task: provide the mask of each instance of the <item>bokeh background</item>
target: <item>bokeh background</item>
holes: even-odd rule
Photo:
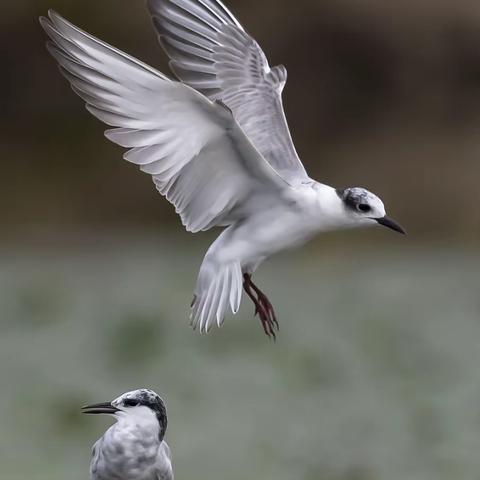
[[[407,238],[379,229],[324,235],[300,250],[271,259],[255,276],[276,306],[282,327],[276,345],[266,340],[248,302],[244,302],[239,314],[209,336],[199,336],[187,327],[187,311],[202,255],[218,231],[194,235],[184,232],[170,205],[157,194],[149,178],[121,159],[121,149],[103,139],[101,123],[89,116],[47,55],[37,18],[51,7],[90,32],[166,72],[166,58],[156,41],[143,0],[19,0],[0,4],[2,146],[0,269],[0,479],[5,480],[79,480],[88,478],[90,446],[110,423],[110,418],[82,418],[78,408],[85,403],[109,400],[124,391],[143,386],[155,389],[167,399],[170,423],[167,437],[173,451],[177,479],[348,480],[468,480],[478,478],[480,467],[480,272],[478,187],[480,170],[480,7],[478,0],[228,0],[228,5],[264,48],[272,65],[283,62],[290,72],[283,100],[298,151],[312,177],[336,186],[363,185],[382,196],[390,213],[410,231]]]

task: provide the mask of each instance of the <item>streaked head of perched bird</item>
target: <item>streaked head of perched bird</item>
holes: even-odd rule
[[[90,414],[107,414],[112,415],[120,422],[127,422],[140,423],[154,427],[159,427],[159,437],[161,442],[165,435],[167,427],[167,415],[165,403],[159,395],[153,391],[148,389],[139,389],[130,392],[126,392],[110,402],[106,402],[89,405],[82,408],[83,413]]]
[[[383,202],[377,196],[365,189],[360,187],[351,187],[353,188],[337,189],[336,191],[343,203],[344,211],[348,218],[348,222],[354,226],[365,226],[379,224],[403,234],[407,232],[396,222],[387,216]]]

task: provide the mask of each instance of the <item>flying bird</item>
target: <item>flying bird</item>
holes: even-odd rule
[[[164,439],[167,427],[167,417],[165,404],[160,396],[151,390],[147,389],[139,389],[121,395],[113,401],[89,405],[82,408],[83,413],[90,414],[108,414],[114,416],[116,421],[93,446],[90,470],[91,480],[173,480],[173,476],[170,449]]]
[[[285,66],[270,67],[263,51],[232,14],[219,0],[148,0],[148,5],[160,43],[170,59],[170,66],[179,81],[173,81],[155,69],[83,31],[52,11],[39,21],[51,40],[47,46],[74,90],[86,103],[87,110],[112,128],[104,133],[113,142],[129,149],[123,158],[139,166],[142,171],[151,175],[157,189],[174,207],[186,229],[191,232],[205,231],[213,227],[225,227],[207,251],[200,268],[190,314],[191,324],[202,332],[208,332],[214,324],[221,326],[228,310],[235,314],[239,309],[243,289],[253,302],[266,334],[274,338],[279,325],[271,302],[252,280],[252,275],[263,261],[277,252],[303,244],[318,233],[331,230],[380,224],[403,234],[403,228],[387,216],[381,199],[363,188],[333,188],[309,177],[296,152],[287,124],[281,97],[287,78]]]

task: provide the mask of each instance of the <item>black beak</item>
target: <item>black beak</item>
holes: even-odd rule
[[[375,218],[375,219],[379,224],[405,235],[406,231],[397,223],[393,220],[386,216],[379,218]]]
[[[89,414],[113,414],[121,410],[119,410],[119,409],[113,406],[112,406],[110,402],[106,402],[104,403],[100,403],[89,405],[82,407],[82,413]]]

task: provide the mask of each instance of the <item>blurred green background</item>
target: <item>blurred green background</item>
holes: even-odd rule
[[[166,398],[170,420],[167,438],[173,451],[176,478],[294,480],[468,480],[478,478],[480,442],[480,211],[477,206],[480,146],[480,5],[477,0],[295,0],[228,0],[228,5],[264,48],[271,64],[284,63],[290,72],[284,97],[289,123],[299,153],[312,177],[336,186],[363,185],[382,196],[390,214],[410,230],[407,238],[379,229],[343,232],[319,237],[302,249],[273,258],[255,276],[276,307],[282,327],[277,344],[267,341],[248,301],[223,328],[203,337],[189,330],[187,319],[188,307],[203,254],[218,231],[192,235],[183,230],[170,205],[157,194],[149,178],[121,159],[121,149],[104,140],[102,125],[87,114],[46,53],[37,17],[52,8],[88,31],[167,73],[166,57],[157,44],[143,0],[38,0],[1,3],[0,12],[3,70],[0,76],[2,165],[0,214],[3,226],[0,242],[0,479],[79,480],[88,478],[90,446],[111,422],[109,418],[82,418],[78,408],[85,403],[108,400],[129,389],[150,386]]]

